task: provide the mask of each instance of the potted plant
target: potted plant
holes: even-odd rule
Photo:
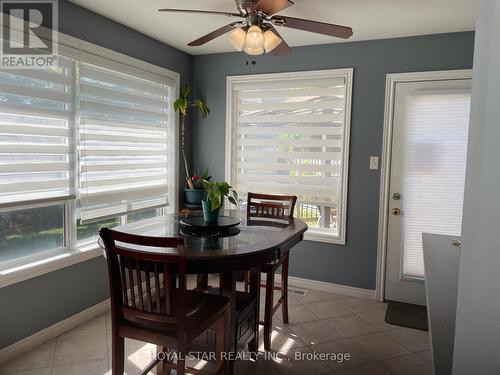
[[[204,176],[194,178],[198,176],[191,176],[185,152],[185,133],[187,114],[189,109],[192,108],[199,109],[204,119],[210,112],[210,110],[206,104],[202,101],[197,99],[191,101],[189,97],[190,93],[190,89],[188,85],[183,85],[180,96],[174,103],[174,110],[180,114],[181,140],[181,150],[183,158],[186,177],[187,189],[185,187],[186,201],[190,201],[187,197],[191,190],[196,190],[195,182]],[[189,203],[199,205],[201,200],[201,199],[194,203]],[[200,194],[196,193],[191,197],[200,196]]]
[[[237,205],[237,198],[238,200],[237,192],[230,189],[232,188],[226,181],[220,182],[213,182],[205,180],[201,180],[207,192],[207,196],[206,199],[202,200],[202,205],[204,220],[207,222],[218,222],[219,211],[223,204],[225,198],[227,198],[232,204]]]
[[[188,188],[184,188],[185,192],[186,206],[189,207],[195,207],[199,208],[203,199],[206,199],[206,192],[202,181],[209,181],[211,178],[208,173],[208,168],[206,168],[202,176],[196,175],[189,177],[193,185],[194,189]]]

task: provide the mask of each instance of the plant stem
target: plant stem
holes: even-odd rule
[[[180,115],[181,127],[181,147],[185,170],[186,178],[187,183],[190,189],[194,189],[194,185],[190,178],[189,169],[185,153],[185,123],[186,117],[185,115],[181,113]]]

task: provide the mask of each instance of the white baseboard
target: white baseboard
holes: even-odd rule
[[[289,276],[288,278],[289,286],[306,289],[321,291],[349,296],[362,298],[375,300],[376,298],[375,290],[365,289],[349,286],[307,279]],[[281,279],[281,275],[276,273],[275,278],[275,282],[279,283]]]
[[[64,333],[104,313],[110,309],[110,300],[108,299],[57,323],[21,340],[7,347],[0,350],[0,364],[16,357]]]

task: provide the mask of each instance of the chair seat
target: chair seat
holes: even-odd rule
[[[227,298],[222,296],[209,294],[191,290],[187,290],[186,320],[185,331],[188,338],[195,337],[213,324],[223,313],[225,309],[229,306],[229,302]],[[120,326],[132,329],[142,329],[146,328],[155,332],[160,335],[174,337],[178,337],[178,327],[176,323],[162,322],[154,321],[145,316],[139,316],[135,314],[124,311],[124,319]],[[165,297],[163,292],[161,292],[160,303],[165,304]],[[174,299],[179,300],[179,296],[180,290],[175,290],[176,298]],[[152,311],[156,311],[156,302],[154,302],[152,307]],[[172,315],[177,313],[175,304]],[[157,298],[153,296],[153,301]]]

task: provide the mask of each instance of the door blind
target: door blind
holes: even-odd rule
[[[45,69],[37,69],[1,70],[0,76],[0,206],[7,206],[15,204],[68,199],[72,196],[72,136],[74,89],[73,81],[74,61],[59,55],[57,68]]]
[[[170,154],[169,137],[171,118],[171,85],[137,77],[87,63],[80,63],[80,119],[79,130],[80,142],[79,157],[80,179],[80,217],[83,222],[90,221],[123,214],[131,211],[167,205],[168,184],[173,172],[168,170],[169,160],[175,156]]]
[[[457,93],[452,89],[435,94],[418,91],[406,97],[405,110],[406,136],[406,146],[404,150],[404,189],[405,195],[403,207],[403,267],[402,272],[405,277],[424,278],[424,269],[422,243],[422,233],[431,233],[461,236],[461,231],[464,189],[466,166],[470,105],[470,92]]]
[[[340,194],[343,158],[345,115],[346,78],[342,75],[338,77],[302,79],[284,79],[235,84],[233,94],[235,125],[232,145],[233,163],[232,179],[233,184],[240,194],[245,195],[250,191],[275,194],[289,194],[298,195],[300,203],[313,203],[318,206],[338,207]]]

